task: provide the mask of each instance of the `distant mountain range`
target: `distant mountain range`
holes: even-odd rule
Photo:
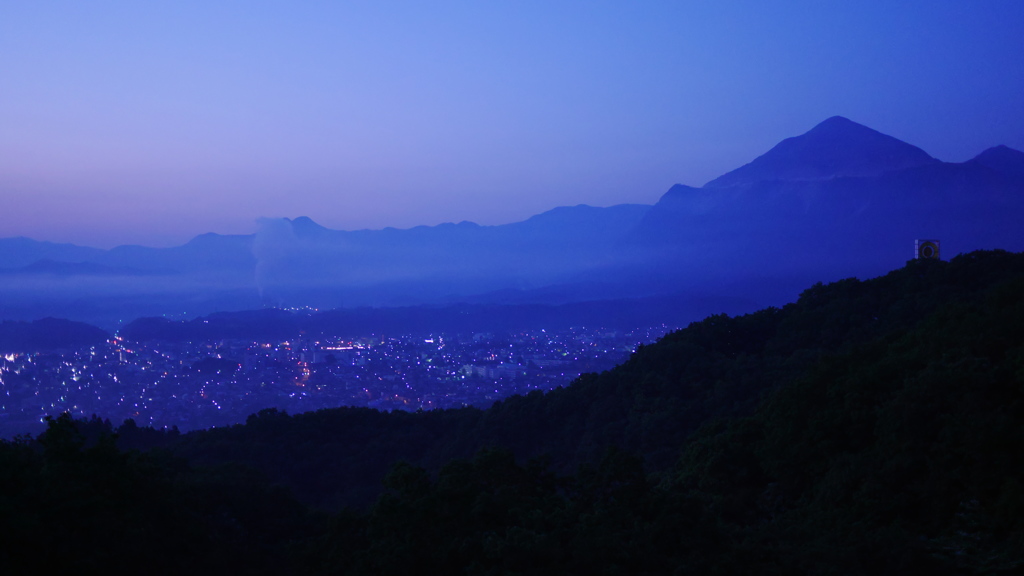
[[[561,207],[513,224],[485,227],[470,222],[404,229],[341,231],[324,228],[309,218],[265,219],[256,235],[204,234],[174,249],[125,246],[104,250],[18,238],[0,239],[0,318],[19,319],[59,316],[111,326],[141,315],[194,316],[211,312],[277,306],[343,307],[467,303],[560,303],[669,294],[724,298],[747,303],[729,313],[790,301],[807,282],[879,274],[911,259],[914,239],[939,239],[943,256],[984,248],[1024,249],[1024,153],[1000,145],[964,163],[943,163],[916,147],[841,117],[831,117],[801,136],[785,139],[760,157],[697,188],[676,184],[654,206]]]

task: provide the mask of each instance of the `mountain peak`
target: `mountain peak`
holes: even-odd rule
[[[842,116],[836,115],[826,119],[811,129],[813,130],[853,129],[866,129],[866,127]]]
[[[975,161],[984,162],[993,160],[1019,162],[1024,162],[1024,152],[1019,151],[1004,145],[998,145],[987,149],[976,156],[973,160]]]
[[[291,225],[294,231],[297,236],[307,236],[321,234],[329,230],[306,216],[301,216],[294,219],[290,220]]]
[[[779,181],[823,180],[839,177],[877,176],[883,173],[938,162],[921,149],[840,116],[833,116],[823,121],[802,135],[785,139],[766,153],[747,164],[707,183],[704,187],[721,187],[748,184],[760,181]]]
[[[1019,178],[1024,179],[1024,152],[1019,151],[1004,145],[1000,145],[987,149],[971,160],[970,162],[982,165],[1015,178]]]

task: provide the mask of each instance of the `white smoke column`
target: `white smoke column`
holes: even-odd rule
[[[288,260],[296,247],[297,240],[290,220],[286,218],[260,218],[257,222],[259,227],[253,241],[252,252],[256,259],[255,274],[255,281],[261,300],[265,298],[265,291],[268,286],[273,284],[275,268]]]

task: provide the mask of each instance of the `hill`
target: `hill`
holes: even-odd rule
[[[6,321],[0,323],[0,353],[30,353],[45,352],[63,349],[76,349],[102,343],[110,337],[108,333],[96,327],[83,323],[53,318],[46,318],[32,322]]]
[[[467,457],[485,446],[504,446],[523,458],[550,455],[559,471],[569,472],[582,463],[593,462],[612,444],[642,456],[650,469],[662,470],[673,464],[687,436],[708,420],[750,414],[766,394],[806,373],[822,359],[877,339],[910,330],[943,306],[978,300],[995,284],[1024,275],[1024,255],[989,253],[960,257],[948,263],[911,261],[906,268],[864,283],[855,279],[808,288],[794,304],[737,317],[711,316],[638,351],[628,362],[606,373],[585,375],[568,388],[506,399],[485,411],[472,409],[383,416],[371,411],[343,408],[287,417],[272,411],[253,416],[248,425],[188,434],[182,447],[184,455],[202,461],[246,460],[321,505],[360,504],[339,492],[325,493],[312,485],[316,477],[304,471],[334,469],[337,473],[353,474],[350,462],[378,462],[361,477],[381,476],[388,462],[401,458],[435,469],[452,457]],[[309,458],[297,469],[294,463]],[[365,440],[339,442],[340,438]]]
[[[138,527],[122,535],[154,558],[168,558],[172,567],[214,572],[236,565],[253,572],[380,574],[457,573],[647,574],[681,572],[712,574],[1015,574],[1024,569],[1024,381],[1024,255],[996,251],[966,254],[949,261],[914,261],[884,277],[814,285],[790,305],[738,317],[713,316],[641,349],[626,363],[608,372],[583,376],[569,388],[511,398],[488,409],[391,414],[362,409],[327,410],[292,416],[268,409],[243,425],[182,435],[122,425],[115,432],[122,449],[164,445],[163,451],[121,452],[113,446],[110,423],[55,420],[37,442],[0,443],[5,565],[20,566],[33,538],[51,544],[54,557],[124,565],[114,544],[96,536],[117,525]],[[348,502],[358,508],[312,515],[292,498],[332,511]],[[253,469],[292,494],[272,489]]]

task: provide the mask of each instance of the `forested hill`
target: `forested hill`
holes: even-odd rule
[[[567,473],[582,463],[595,461],[612,444],[643,457],[649,471],[664,470],[675,462],[687,437],[707,420],[750,414],[768,392],[801,376],[828,357],[844,353],[882,337],[906,333],[943,306],[982,301],[992,286],[1024,275],[1024,255],[986,251],[959,257],[950,262],[915,261],[885,276],[864,282],[853,279],[808,288],[795,303],[739,317],[712,316],[640,349],[628,362],[606,373],[585,375],[566,388],[507,399],[484,411],[474,409],[384,414],[365,409],[343,408],[289,416],[269,410],[249,418],[247,425],[188,434],[177,449],[188,458],[204,462],[244,461],[290,487],[310,503],[332,508],[342,504],[364,506],[377,494],[380,479],[394,461],[401,458],[433,470],[454,457],[468,457],[481,447],[498,446],[512,450],[520,458],[549,455],[556,470]]]
[[[111,336],[101,329],[84,323],[54,318],[45,318],[31,322],[15,321],[0,321],[0,353],[19,352],[38,352],[81,348],[103,343]]]
[[[388,414],[361,409],[335,409],[291,416],[266,410],[242,426],[174,436],[126,425],[117,429],[121,449],[162,443],[171,451],[121,452],[103,436],[100,420],[76,425],[81,434],[100,437],[90,448],[67,419],[56,420],[38,442],[4,443],[0,455],[0,510],[4,510],[0,561],[22,562],[33,537],[49,544],[61,559],[83,554],[80,534],[89,534],[88,560],[98,565],[119,563],[116,545],[96,535],[133,522],[137,529],[116,528],[132,545],[133,557],[170,558],[163,568],[223,570],[237,560],[247,571],[371,574],[624,574],[696,573],[709,574],[1024,574],[1024,383],[1024,255],[996,251],[966,254],[949,262],[915,261],[881,278],[812,286],[793,304],[736,318],[713,316],[639,350],[626,364],[600,375],[586,375],[565,390],[508,399],[490,409]],[[329,516],[313,515],[293,499],[332,511]],[[368,506],[388,468],[383,494]],[[291,491],[288,497],[248,469]],[[334,513],[344,503],[362,507]]]

